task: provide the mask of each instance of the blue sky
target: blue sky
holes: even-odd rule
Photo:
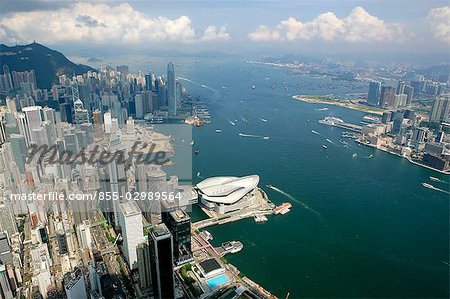
[[[288,53],[294,49],[298,51],[328,53],[361,51],[394,52],[408,51],[418,53],[447,53],[450,45],[450,6],[448,1],[320,1],[149,1],[100,1],[80,2],[43,0],[39,1],[18,1],[0,0],[0,42],[8,44],[38,42],[55,47],[90,48],[114,47],[124,49],[167,49],[207,51],[242,52],[262,51]]]

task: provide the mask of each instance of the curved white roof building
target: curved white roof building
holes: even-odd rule
[[[259,182],[259,175],[249,175],[251,176],[239,177],[214,177],[206,179],[196,185],[200,196],[201,203],[209,209],[213,209],[222,214],[226,212],[238,209],[253,203],[254,192],[256,189]]]

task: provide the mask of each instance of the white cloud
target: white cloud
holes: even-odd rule
[[[397,24],[386,24],[383,20],[371,15],[363,7],[355,7],[346,18],[339,19],[333,12],[322,13],[311,21],[303,22],[299,21],[292,17],[282,21],[272,29],[266,26],[262,25],[254,32],[249,34],[250,39],[256,41],[266,41],[289,40],[287,41],[318,39],[329,41],[340,39],[350,42],[360,42],[403,39],[401,26]]]
[[[167,41],[171,42],[190,43],[203,39],[196,35],[190,18],[186,16],[171,19],[164,17],[150,17],[136,10],[126,2],[119,5],[100,3],[75,3],[69,8],[62,8],[51,11],[42,10],[29,12],[17,12],[0,20],[0,32],[5,30],[7,38],[10,42],[29,42],[35,40],[40,42],[52,44],[64,42],[76,42],[109,43],[116,44],[124,42],[134,44]],[[209,39],[228,39],[229,35],[223,27],[217,31],[214,26],[205,33]]]
[[[447,43],[450,43],[450,7],[443,7],[439,8],[434,8],[430,10],[427,17],[431,27],[434,36],[438,39]]]
[[[201,38],[202,41],[221,41],[219,40],[225,41],[230,40],[230,35],[227,31],[225,26],[223,26],[218,29],[214,26],[210,26],[205,29],[205,30]]]

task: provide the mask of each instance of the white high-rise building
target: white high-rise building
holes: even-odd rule
[[[173,116],[177,115],[177,110],[176,91],[175,72],[174,67],[174,63],[170,62],[167,67],[167,89],[168,105],[168,109],[169,113]]]
[[[90,224],[89,220],[85,220],[84,222],[79,225],[78,230],[78,234],[81,241],[81,245],[83,249],[86,249],[91,248],[92,240],[90,228]]]
[[[25,114],[29,132],[32,132],[33,128],[40,127],[42,120],[42,112],[41,114],[42,107],[40,106],[28,106],[30,107],[26,107],[22,108],[22,110]],[[33,134],[30,134],[31,142],[32,143],[36,142],[35,141]]]
[[[130,202],[121,203],[119,206],[120,211],[119,220],[122,229],[123,243],[123,249],[124,255],[129,265],[130,269],[134,269],[137,268],[137,254],[136,249],[140,243],[144,241],[143,231],[142,216],[141,211],[135,201],[128,201]]]
[[[111,133],[112,121],[112,117],[110,112],[105,112],[104,115],[104,125],[105,133]]]

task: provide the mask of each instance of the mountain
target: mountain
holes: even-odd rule
[[[11,72],[12,71],[25,71],[34,70],[38,87],[50,89],[53,83],[58,83],[58,76],[64,74],[68,76],[83,74],[90,70],[95,70],[89,66],[74,63],[69,60],[61,53],[55,50],[50,49],[38,43],[35,42],[28,45],[18,45],[10,47],[0,43],[0,72],[3,73],[3,65],[8,65]]]

